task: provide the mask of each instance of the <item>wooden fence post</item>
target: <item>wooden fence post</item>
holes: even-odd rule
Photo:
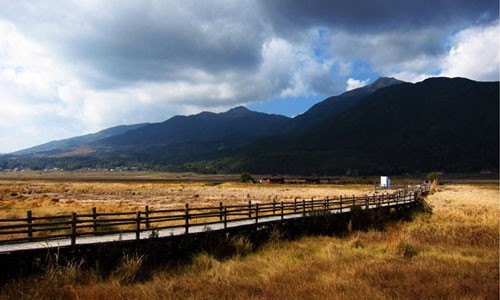
[[[30,240],[33,236],[32,218],[32,212],[33,211],[29,210],[27,212],[27,216],[28,232],[28,237]]]
[[[356,199],[355,195],[352,195],[352,206],[356,206]]]
[[[340,195],[339,198],[340,202],[339,200],[340,204],[340,211],[342,214],[343,210],[342,212],[343,208],[343,202],[342,195]]]
[[[275,212],[276,208],[276,200],[274,197],[273,202],[273,207],[272,205],[273,209],[273,215],[275,215],[276,211]]]
[[[146,229],[149,229],[150,228],[149,217],[149,207],[147,204],[145,207],[145,221]]]
[[[219,202],[219,221],[222,221],[223,219],[223,203],[221,202]]]
[[[76,229],[77,221],[77,213],[73,212],[71,216],[71,246],[75,246],[76,242],[76,237],[77,227]]]
[[[249,200],[248,203],[248,218],[251,219],[252,217],[252,207],[251,200]]]
[[[365,202],[366,208],[368,211],[369,207],[369,200],[368,195],[365,195]]]
[[[185,205],[185,234],[188,234],[189,232],[189,205],[187,202]]]
[[[314,211],[314,197],[312,197],[311,200],[311,211]]]
[[[298,212],[297,211],[297,198],[294,198],[294,213]]]
[[[302,200],[303,215],[305,218],[306,214],[306,206],[305,199]]]
[[[140,236],[141,228],[140,229],[141,221],[141,213],[142,212],[138,211],[136,213],[136,240],[140,240]]]
[[[281,201],[280,205],[281,217],[282,222],[284,219],[284,203],[285,202]]]
[[[97,232],[97,212],[96,207],[92,207],[92,213],[93,227],[93,231],[96,232]]]
[[[227,229],[227,206],[224,206],[223,209],[223,215],[224,229]]]
[[[255,206],[255,221],[256,225],[258,223],[259,213],[259,203],[256,203]]]

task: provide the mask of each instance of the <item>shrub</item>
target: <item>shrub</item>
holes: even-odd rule
[[[237,257],[245,256],[251,253],[253,249],[253,245],[249,238],[245,236],[241,235],[240,235],[233,237],[231,241],[232,245],[234,248],[235,253]]]
[[[120,266],[112,272],[111,276],[112,280],[120,284],[130,284],[136,281],[140,277],[139,274],[144,261],[144,255],[131,255],[125,254],[122,259],[122,262]]]
[[[195,255],[192,260],[192,268],[200,272],[206,271],[218,266],[221,264],[214,256],[205,252],[202,252],[202,253]]]
[[[436,172],[432,172],[427,175],[427,179],[432,183],[434,182],[439,183],[440,179],[440,174]]]
[[[420,253],[420,249],[415,245],[410,236],[409,232],[404,232],[399,238],[398,242],[396,246],[396,253],[401,256],[405,258],[411,258],[418,255]]]
[[[250,182],[254,183],[255,181],[252,177],[250,173],[246,172],[245,172],[241,174],[240,178],[240,182],[244,183],[249,182]]]
[[[278,227],[273,227],[269,233],[268,240],[268,245],[271,247],[279,247],[280,245],[281,240],[283,239],[284,235],[280,230]]]

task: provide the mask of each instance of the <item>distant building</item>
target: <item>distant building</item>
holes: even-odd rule
[[[306,184],[320,184],[321,182],[320,178],[318,177],[307,177],[305,178],[304,179]]]
[[[263,184],[284,184],[285,180],[284,181],[284,177],[275,176],[272,176],[268,177],[264,177],[259,180],[260,183]]]
[[[260,178],[259,183],[264,184],[323,184],[321,183],[330,184],[337,184],[341,183],[341,178],[337,177],[328,177],[310,176],[298,177],[268,176]]]
[[[390,188],[391,184],[391,179],[387,176],[380,176],[380,187],[383,188]]]

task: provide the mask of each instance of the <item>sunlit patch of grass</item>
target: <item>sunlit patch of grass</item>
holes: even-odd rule
[[[76,181],[72,182],[56,181],[28,181],[0,180],[0,219],[6,216],[2,213],[8,208],[16,212],[18,217],[24,217],[27,210],[32,210],[34,215],[41,216],[52,214],[60,214],[68,212],[89,213],[92,207],[97,207],[98,211],[103,212],[130,211],[143,210],[145,205],[149,205],[151,210],[181,207],[186,203],[196,206],[218,205],[220,201],[227,205],[238,204],[246,204],[250,200],[255,202],[284,201],[293,201],[293,199],[321,199],[341,195],[363,194],[373,191],[373,185],[277,185],[243,184],[230,182],[217,185],[207,182],[96,182]]]

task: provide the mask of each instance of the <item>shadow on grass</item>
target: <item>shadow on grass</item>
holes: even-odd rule
[[[70,265],[71,274],[87,274],[92,273],[94,278],[115,280],[121,284],[129,284],[134,282],[147,280],[160,268],[176,269],[191,264],[200,253],[205,253],[219,260],[223,260],[238,256],[242,257],[259,249],[265,245],[276,244],[283,240],[294,240],[306,236],[349,236],[353,231],[383,230],[395,222],[410,221],[418,214],[433,212],[422,197],[418,203],[397,208],[380,208],[365,210],[360,207],[353,207],[349,213],[338,214],[318,213],[296,220],[285,220],[281,222],[253,225],[220,231],[213,231],[208,228],[205,232],[183,236],[174,236],[163,238],[153,237],[147,240],[90,245],[82,245],[74,249],[64,248],[22,253],[14,253],[7,255],[0,255],[0,263],[3,267],[0,277],[0,284],[5,284],[21,278],[43,276],[56,273]]]

